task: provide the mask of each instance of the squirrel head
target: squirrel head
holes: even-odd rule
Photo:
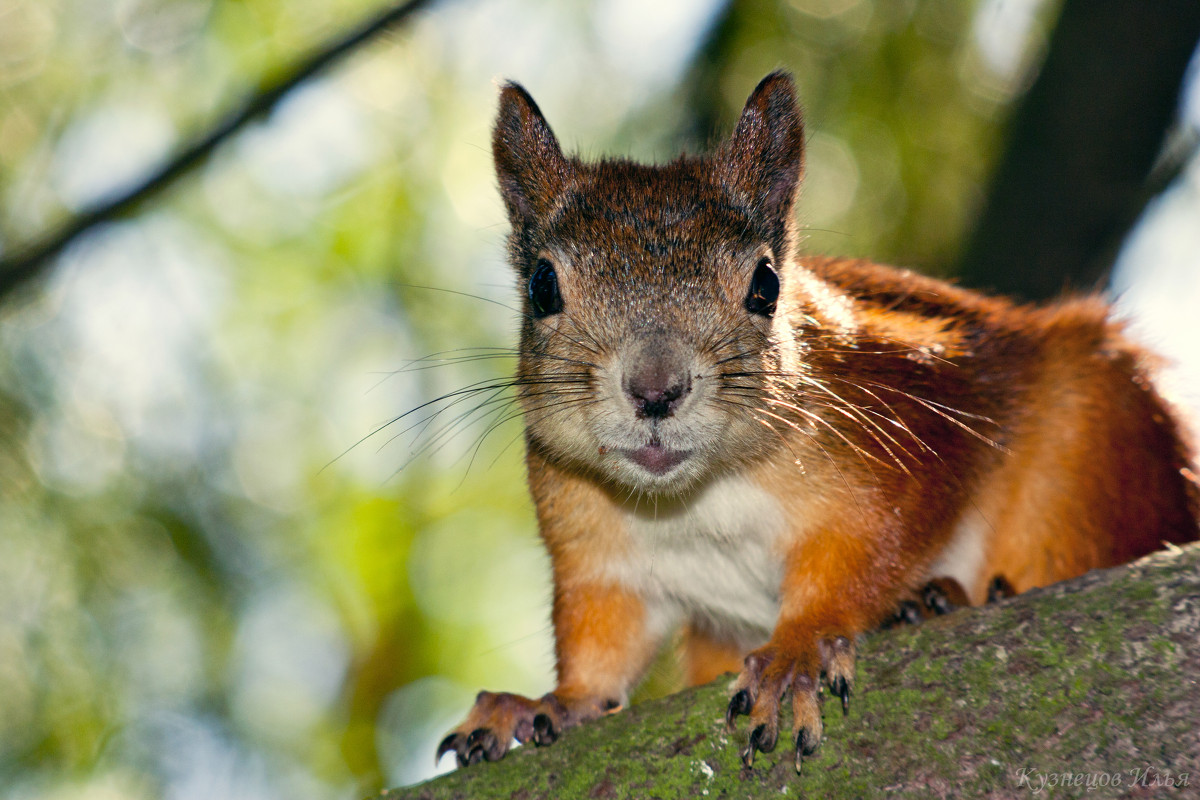
[[[737,461],[749,461],[778,438],[764,417],[773,379],[794,367],[796,343],[792,322],[804,304],[805,271],[793,260],[796,234],[793,212],[803,169],[803,125],[791,76],[777,72],[765,77],[750,96],[731,137],[708,155],[685,156],[655,167],[615,158],[588,163],[565,153],[532,97],[516,83],[503,85],[493,139],[493,154],[500,190],[511,225],[509,255],[524,299],[518,383],[530,448],[644,492],[674,493]]]

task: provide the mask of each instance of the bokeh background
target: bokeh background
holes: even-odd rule
[[[448,0],[436,2],[294,90],[162,192],[74,238],[36,277],[0,295],[0,798],[352,798],[431,776],[435,744],[482,687],[540,694],[552,686],[547,570],[522,482],[520,424],[502,394],[428,401],[507,374],[515,331],[509,273],[502,259],[506,228],[488,156],[497,81],[512,77],[530,89],[568,149],[657,160],[704,147],[729,128],[757,79],[779,66],[794,71],[807,110],[809,167],[800,212],[809,251],[874,257],[949,276],[959,268],[1026,91],[1036,82],[1064,6],[1051,0],[592,0]],[[0,0],[0,258],[15,259],[27,246],[138,182],[254,92],[383,7],[377,0]],[[1173,359],[1165,384],[1180,401],[1200,407],[1200,161],[1194,158],[1200,96],[1196,61],[1171,95],[1179,110],[1161,133],[1168,171],[1119,249],[1112,292],[1142,337]],[[651,681],[662,692],[672,679],[664,661]]]

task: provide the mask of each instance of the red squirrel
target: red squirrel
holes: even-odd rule
[[[732,136],[713,152],[653,167],[613,158],[590,164],[565,154],[531,96],[514,82],[503,86],[493,140],[494,163],[511,228],[509,255],[523,298],[517,389],[524,416],[528,482],[552,568],[557,687],[540,699],[483,691],[464,722],[441,742],[437,757],[453,750],[460,765],[500,759],[514,742],[552,743],[562,730],[621,708],[665,638],[682,626],[686,677],[692,685],[737,672],[725,717],[750,716],[743,762],[776,748],[784,699],[791,697],[791,746],[798,766],[823,738],[818,695],[824,685],[847,708],[854,682],[855,638],[879,625],[931,581],[944,579],[969,604],[1051,583],[1197,538],[1200,491],[1180,424],[1148,380],[1149,356],[1126,338],[1103,299],[1087,296],[1033,308],[869,261],[798,255],[794,207],[803,171],[803,127],[791,76],[774,72],[750,95]]]

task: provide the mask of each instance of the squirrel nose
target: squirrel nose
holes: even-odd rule
[[[637,416],[642,418],[661,419],[671,416],[688,390],[687,386],[679,381],[663,388],[658,388],[651,384],[644,385],[631,383],[628,390],[634,405]]]
[[[691,375],[684,357],[674,349],[651,346],[642,349],[625,375],[624,388],[639,418],[662,419],[671,416],[691,390]]]

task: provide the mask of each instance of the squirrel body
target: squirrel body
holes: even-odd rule
[[[510,257],[525,295],[517,385],[525,420],[528,479],[553,574],[558,687],[540,699],[482,691],[467,719],[440,746],[466,764],[502,757],[513,739],[549,744],[563,728],[620,708],[667,635],[683,625],[686,675],[693,684],[738,671],[726,718],[751,717],[745,762],[776,747],[782,699],[790,692],[797,768],[823,734],[817,697],[823,681],[846,709],[853,684],[854,638],[878,625],[930,581],[950,579],[970,604],[984,603],[997,580],[1017,592],[1131,560],[1163,545],[1197,539],[1198,491],[1183,431],[1149,381],[1150,356],[1127,339],[1101,299],[1084,297],[1042,307],[1025,306],[868,261],[798,255],[792,214],[803,166],[803,132],[791,79],[776,72],[756,87],[731,138],[713,153],[651,167],[613,159],[590,164],[564,155],[532,98],[514,83],[504,87],[492,146],[511,227]]]

